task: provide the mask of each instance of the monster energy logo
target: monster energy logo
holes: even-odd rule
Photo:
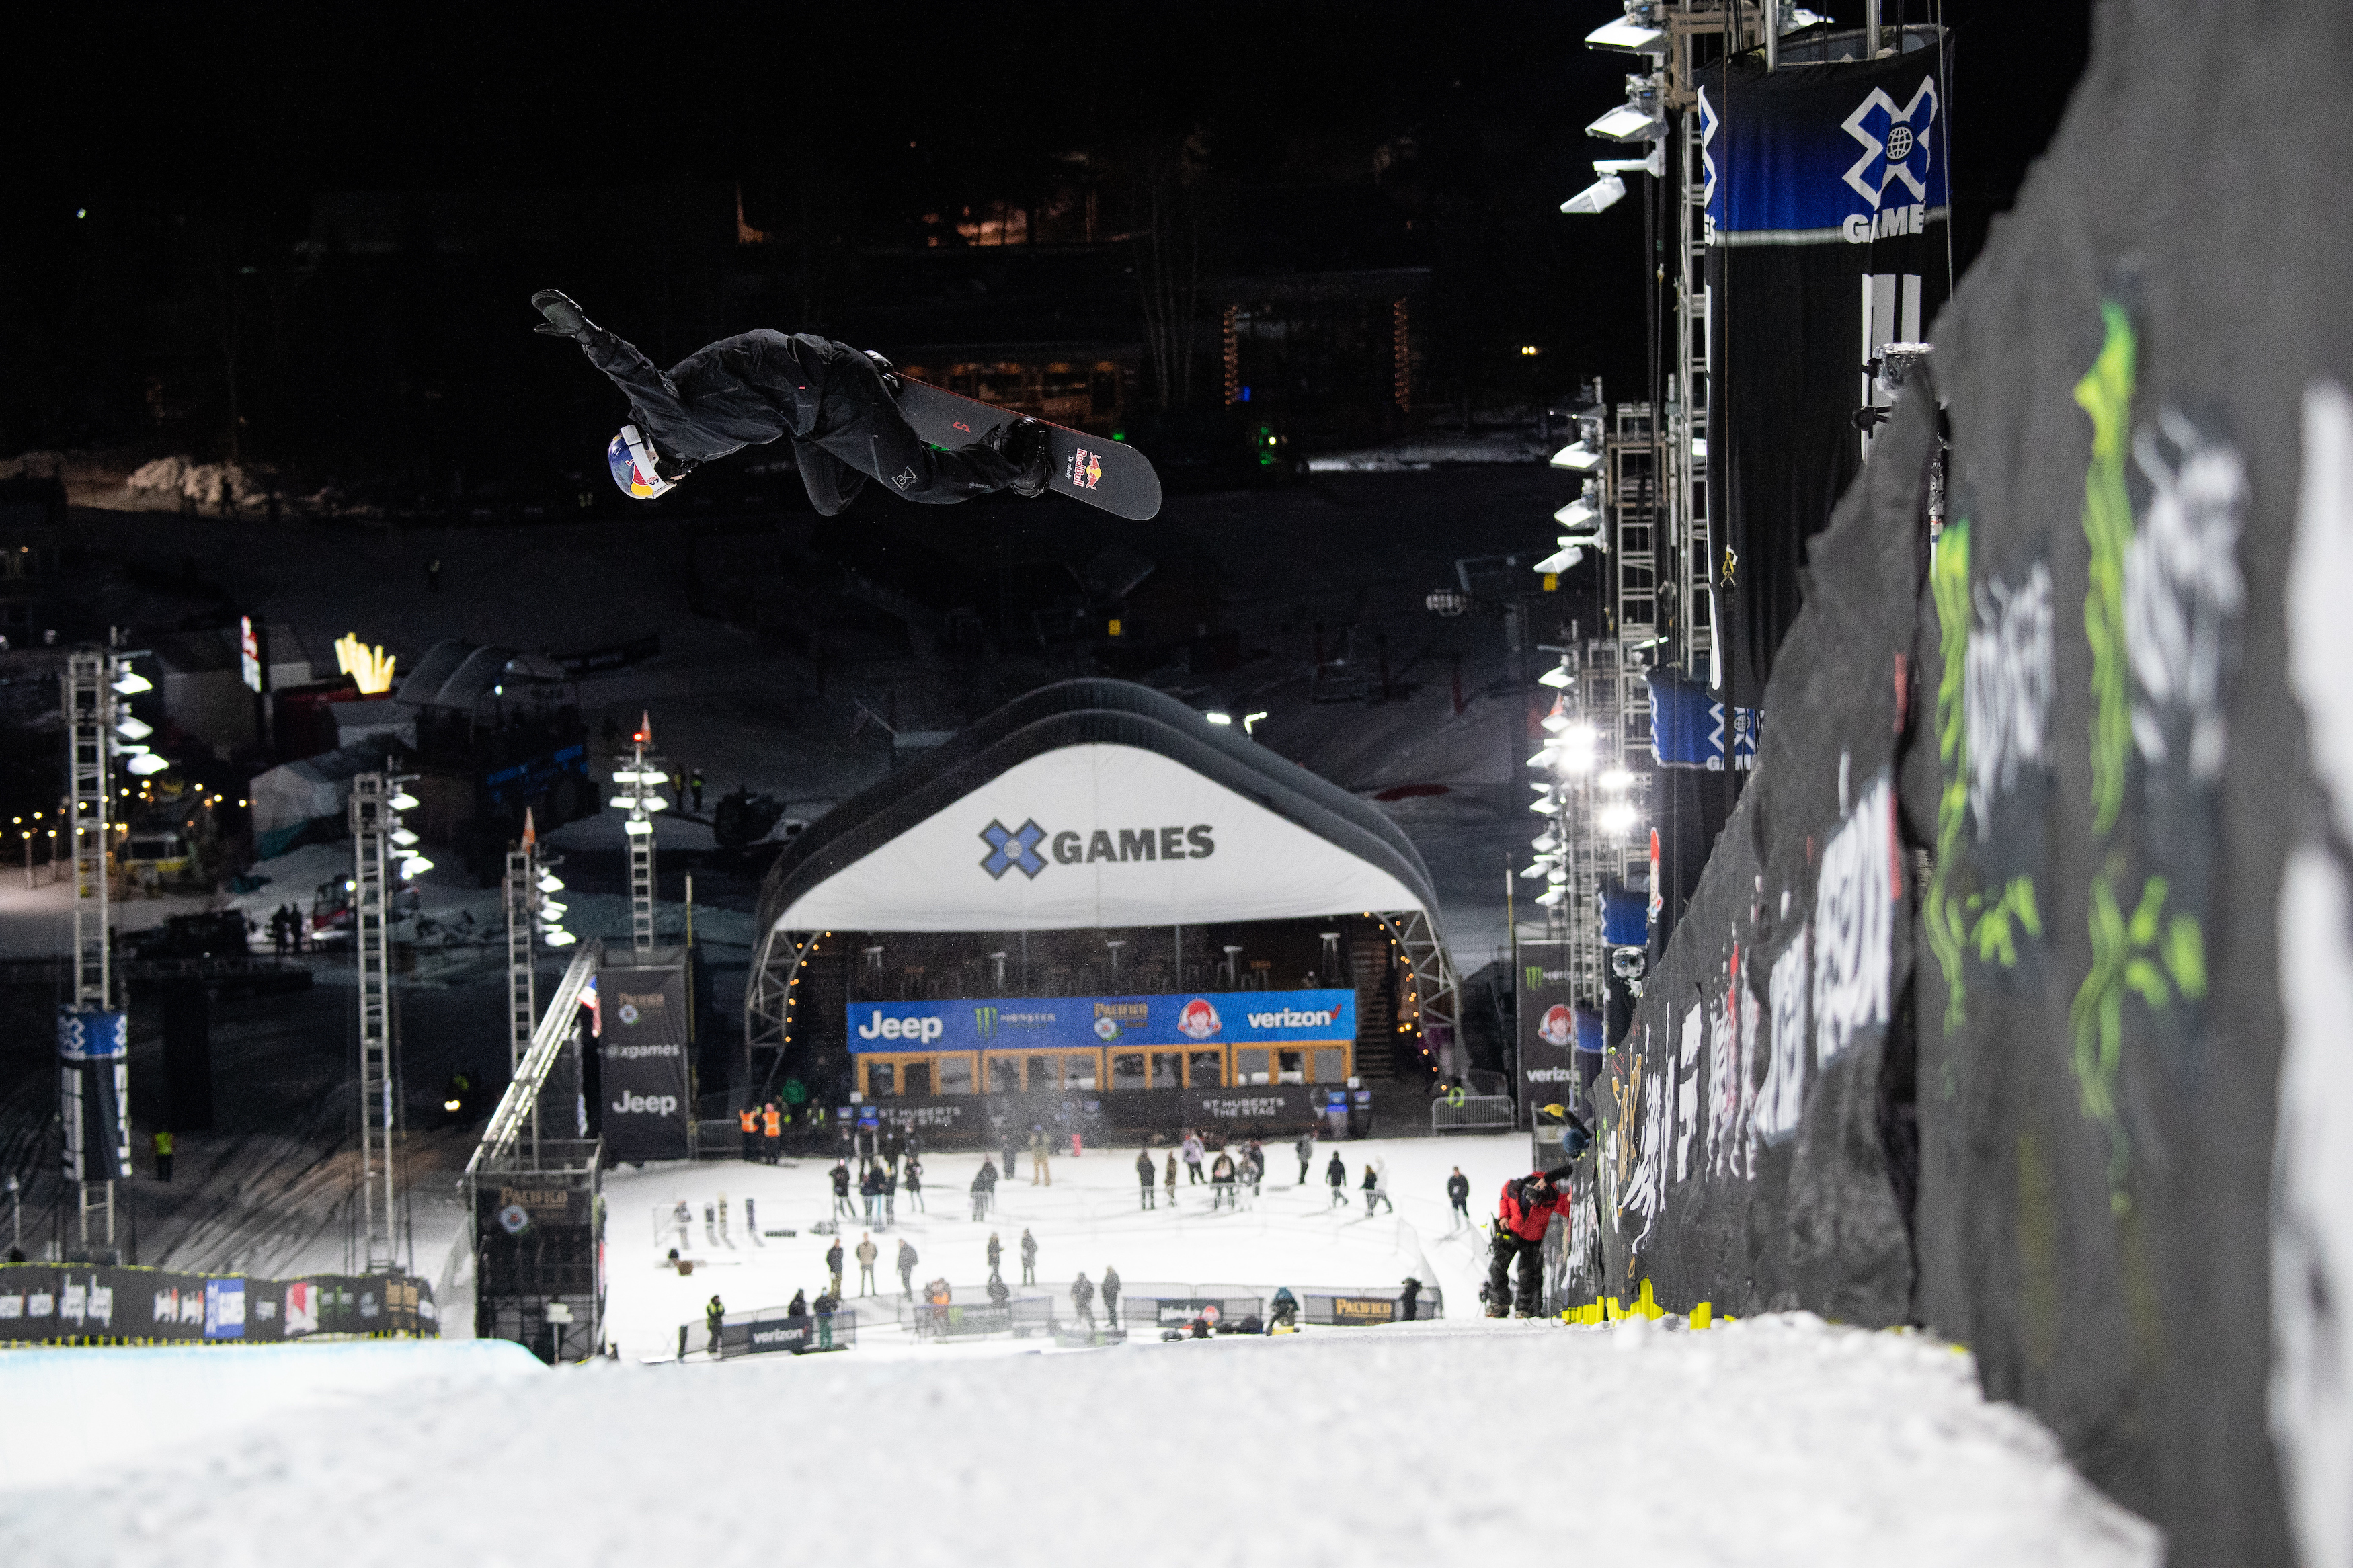
[[[976,1028],[981,1041],[989,1041],[995,1038],[1000,1016],[999,1009],[989,1006],[975,1008]]]

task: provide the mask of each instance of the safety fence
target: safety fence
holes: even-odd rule
[[[172,1271],[132,1266],[22,1263],[0,1265],[0,1344],[114,1344],[284,1342],[332,1337],[438,1337],[438,1316],[430,1284],[412,1276],[311,1276],[290,1280]]]
[[[718,1346],[721,1360],[750,1354],[771,1353],[808,1353],[853,1348],[858,1341],[860,1310],[843,1306],[829,1313],[792,1313],[786,1305],[723,1314]],[[682,1326],[682,1343],[708,1345],[708,1324]]]
[[[953,1287],[937,1280],[893,1302],[898,1325],[923,1339],[952,1340],[1008,1334],[1016,1338],[1061,1334],[1082,1321],[1069,1285],[1004,1287],[1004,1300],[993,1300],[987,1286]],[[1114,1300],[1103,1294],[1099,1284],[1089,1303],[1095,1328],[1138,1333],[1191,1327],[1198,1320],[1216,1332],[1259,1332],[1271,1318],[1273,1293],[1250,1286],[1138,1281],[1124,1283]],[[1298,1322],[1310,1325],[1345,1326],[1441,1319],[1443,1292],[1434,1285],[1383,1287],[1293,1287]]]
[[[1453,1093],[1438,1096],[1430,1102],[1430,1128],[1434,1133],[1472,1131],[1507,1130],[1516,1124],[1516,1104],[1509,1096]]]

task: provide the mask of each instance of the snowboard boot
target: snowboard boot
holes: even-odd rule
[[[1510,1309],[1503,1303],[1490,1300],[1486,1306],[1486,1316],[1496,1319],[1507,1319],[1510,1315]]]
[[[1045,492],[1049,483],[1048,466],[1050,458],[1047,427],[1039,421],[1025,416],[990,432],[985,440],[1017,468],[1018,472],[1008,486],[1014,493],[1032,500]]]
[[[532,304],[546,317],[546,321],[533,330],[543,335],[564,336],[577,341],[586,341],[595,329],[576,304],[558,289],[543,289],[532,296]]]

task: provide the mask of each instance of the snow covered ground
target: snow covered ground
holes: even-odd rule
[[[1690,1333],[1638,1321],[1602,1328],[1453,1321],[1009,1356],[844,1354],[663,1366],[607,1362],[551,1372],[486,1345],[419,1347],[411,1381],[387,1388],[330,1348],[0,1354],[0,1542],[27,1568],[185,1560],[228,1566],[311,1558],[353,1565],[884,1563],[899,1565],[1174,1560],[1238,1565],[1639,1562],[1650,1568],[1720,1568],[1721,1564],[2147,1565],[2159,1559],[2154,1531],[2091,1492],[2028,1416],[1978,1400],[1965,1354],[1917,1337],[1835,1329],[1802,1313]],[[117,1364],[137,1367],[139,1402],[108,1406],[151,1446],[54,1440],[84,1386]]]
[[[1154,1210],[1139,1209],[1134,1143],[1051,1160],[1052,1185],[1033,1185],[1026,1152],[1016,1181],[998,1185],[997,1212],[986,1222],[972,1221],[968,1188],[982,1159],[978,1152],[939,1152],[923,1157],[925,1213],[900,1195],[897,1226],[875,1235],[883,1301],[860,1303],[854,1258],[845,1267],[849,1303],[883,1309],[860,1318],[860,1352],[941,1354],[900,1335],[890,1305],[900,1295],[894,1258],[902,1237],[916,1248],[915,1284],[944,1276],[960,1301],[982,1300],[987,1236],[997,1233],[1006,1247],[1005,1279],[1018,1282],[1018,1241],[1026,1227],[1038,1239],[1039,1283],[1062,1288],[1081,1270],[1095,1280],[1109,1264],[1127,1281],[1249,1287],[1267,1296],[1279,1285],[1390,1289],[1409,1276],[1442,1289],[1446,1313],[1458,1320],[1476,1315],[1486,1250],[1483,1231],[1450,1227],[1444,1182],[1458,1163],[1472,1184],[1473,1216],[1488,1215],[1502,1181],[1528,1168],[1525,1135],[1319,1142],[1303,1187],[1290,1142],[1268,1145],[1269,1178],[1254,1205],[1212,1213],[1209,1186],[1180,1181],[1173,1213],[1159,1184]],[[715,1162],[670,1163],[607,1174],[608,1337],[634,1359],[673,1356],[679,1324],[702,1324],[705,1302],[715,1291],[732,1311],[787,1304],[797,1289],[814,1296],[825,1282],[823,1255],[833,1238],[811,1231],[832,1209],[828,1162],[807,1161],[791,1167]],[[695,1215],[685,1254],[698,1262],[685,1278],[664,1265],[677,1234],[654,1223],[683,1199]],[[1359,1188],[1366,1163],[1385,1162],[1395,1211],[1367,1218]],[[1324,1171],[1335,1151],[1348,1166],[1347,1204],[1333,1207]],[[732,1218],[726,1243],[706,1236],[702,1212],[725,1195]],[[760,1229],[795,1229],[797,1237],[750,1238],[742,1219],[744,1199],[754,1200]],[[843,1220],[844,1252],[855,1254],[863,1220]],[[1153,1151],[1155,1170],[1164,1171],[1168,1149]]]

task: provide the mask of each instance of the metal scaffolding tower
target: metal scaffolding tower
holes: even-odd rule
[[[537,907],[540,900],[535,829],[527,808],[522,840],[508,852],[502,889],[507,925],[510,1057],[510,1082],[513,1082],[530,1048],[537,1017],[536,973]],[[533,1101],[532,1129],[535,1143],[538,1131],[537,1108]]]
[[[399,809],[416,803],[399,790],[405,779],[385,772],[356,775],[348,809],[353,848],[353,943],[356,964],[361,1109],[361,1231],[365,1272],[393,1272],[399,1267],[395,1215],[394,1141],[399,1121],[396,1026],[389,963],[389,930],[396,844],[416,837],[401,826]]]
[[[76,874],[72,910],[75,959],[74,1010],[79,1015],[106,1014],[115,1011],[109,949],[109,866],[111,837],[109,756],[115,744],[117,683],[140,690],[150,684],[127,671],[127,656],[90,647],[70,653],[63,679],[62,708],[68,731],[68,831]],[[88,1059],[61,1061],[59,1083],[65,1173],[77,1189],[78,1238],[86,1254],[93,1246],[112,1249],[116,1241],[115,1175],[129,1173],[127,1058],[118,1037],[89,1053]],[[111,1073],[113,1094],[112,1117],[95,1116],[83,1100],[92,1073]],[[96,1137],[113,1146],[92,1145]]]
[[[633,737],[633,758],[628,769],[615,772],[615,781],[628,786],[630,794],[615,797],[614,803],[629,808],[624,829],[628,838],[632,951],[643,955],[655,946],[654,905],[656,884],[656,846],[650,814],[667,807],[668,802],[655,791],[668,777],[664,763],[650,752],[650,719],[648,713]]]

